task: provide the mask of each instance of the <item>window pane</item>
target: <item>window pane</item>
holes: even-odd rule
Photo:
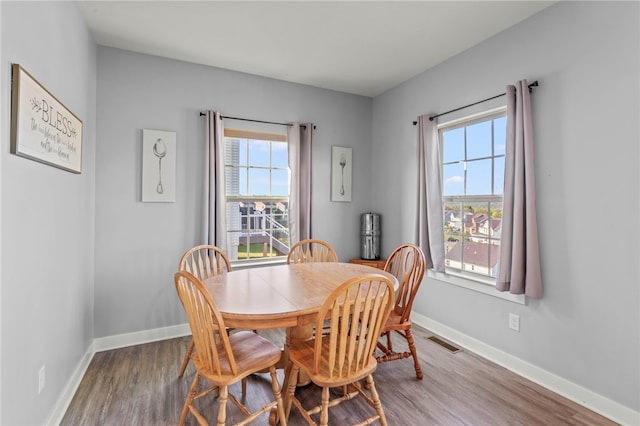
[[[496,278],[499,254],[499,242],[501,226],[501,217],[502,203],[475,202],[473,203],[445,203],[445,244],[446,250],[445,261],[446,267]]]
[[[263,166],[268,167],[270,161],[269,142],[262,141],[258,140],[249,140],[249,164],[253,166]]]
[[[288,168],[288,156],[287,143],[283,142],[273,142],[271,147],[272,151],[272,167],[283,168]]]
[[[464,168],[463,163],[454,163],[454,164],[443,165],[444,181],[444,186],[443,195],[446,196],[460,195],[464,195]]]
[[[495,244],[499,244],[499,240],[501,235],[502,223],[502,218],[503,202],[493,202],[489,204],[490,206],[490,210],[489,214],[493,221],[492,224],[491,238],[499,239],[491,243]]]
[[[464,128],[454,129],[443,132],[443,158],[445,163],[464,160]]]
[[[494,159],[494,186],[493,193],[496,195],[502,195],[504,191],[504,179],[505,157],[499,157]]]
[[[249,169],[249,176],[248,195],[252,195],[261,196],[270,195],[269,180],[269,169]]]
[[[467,176],[466,195],[487,195],[491,194],[492,187],[491,186],[491,159],[487,159],[483,160],[467,161]]]
[[[488,275],[489,270],[488,265],[488,259],[489,245],[485,244],[468,241],[464,247],[464,255],[463,269],[467,271]]]
[[[506,139],[506,116],[494,120],[494,155],[505,155]]]
[[[235,147],[232,147],[233,151],[231,164],[237,164],[246,166],[248,165],[247,160],[247,140],[243,139],[244,140],[234,139]]]
[[[444,214],[444,234],[447,245],[447,252],[451,249],[454,244],[462,239],[462,203],[445,203]]]
[[[467,159],[469,160],[479,158],[490,157],[492,154],[492,138],[491,121],[487,121],[479,123],[467,127]]]
[[[246,260],[286,256],[290,244],[288,232],[288,202],[253,201],[249,199],[243,202],[228,203],[227,214],[233,221],[233,227],[228,222],[228,250],[231,260]]]
[[[280,196],[287,196],[289,192],[288,177],[288,170],[284,170],[272,169],[272,193],[269,195]]]

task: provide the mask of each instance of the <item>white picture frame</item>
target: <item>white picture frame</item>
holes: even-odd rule
[[[175,180],[176,172],[176,132],[147,129],[143,129],[142,142],[142,202],[175,202],[176,186]]]
[[[352,198],[352,148],[337,146],[332,146],[331,161],[331,201],[338,202],[351,202]]]

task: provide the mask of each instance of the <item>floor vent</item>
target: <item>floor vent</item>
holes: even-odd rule
[[[426,340],[430,340],[439,345],[443,347],[452,353],[457,353],[462,351],[462,349],[457,347],[452,344],[445,341],[435,336],[429,336]]]

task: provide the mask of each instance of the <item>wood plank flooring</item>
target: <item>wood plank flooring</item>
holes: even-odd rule
[[[416,380],[411,358],[378,365],[374,378],[390,426],[435,425],[449,426],[462,425],[485,426],[580,425],[603,426],[615,423],[591,411],[476,355],[465,350],[454,353],[428,339],[430,332],[414,326],[414,335],[424,375],[424,380]],[[178,378],[179,367],[190,338],[185,337],[96,353],[60,425],[177,425],[186,394],[194,376],[194,369],[190,364],[183,378]],[[329,410],[329,424],[344,425],[360,422],[370,411],[370,406],[356,398]],[[252,375],[247,382],[247,404],[250,409],[259,407],[272,398],[269,375]],[[199,408],[210,424],[216,424],[217,400],[212,396],[201,399]],[[310,385],[298,389],[297,394],[306,406],[319,403],[320,390]],[[230,401],[227,405],[227,424],[242,420],[242,415]],[[283,333],[279,331],[259,332],[279,345],[283,342]],[[289,423],[293,426],[306,424],[293,406]],[[396,336],[393,344],[402,349],[405,341]],[[254,423],[266,425],[268,420],[265,414]],[[229,389],[240,398],[240,384]],[[197,425],[196,419],[189,414],[186,424]]]

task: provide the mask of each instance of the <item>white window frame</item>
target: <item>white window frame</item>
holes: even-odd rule
[[[445,273],[437,272],[432,269],[427,270],[427,277],[450,284],[516,303],[521,304],[526,304],[526,300],[524,295],[518,295],[499,291],[495,289],[496,280],[490,277],[477,274],[449,268],[445,264]],[[438,142],[442,151],[442,131],[451,128],[470,125],[476,123],[493,119],[506,114],[506,106],[502,106],[471,115],[440,123],[437,127],[438,133]],[[496,201],[503,197],[489,196],[484,197],[478,197],[478,201]],[[443,190],[443,205],[448,197],[444,196]],[[444,160],[441,158],[441,165]],[[444,226],[444,217],[442,226]]]

